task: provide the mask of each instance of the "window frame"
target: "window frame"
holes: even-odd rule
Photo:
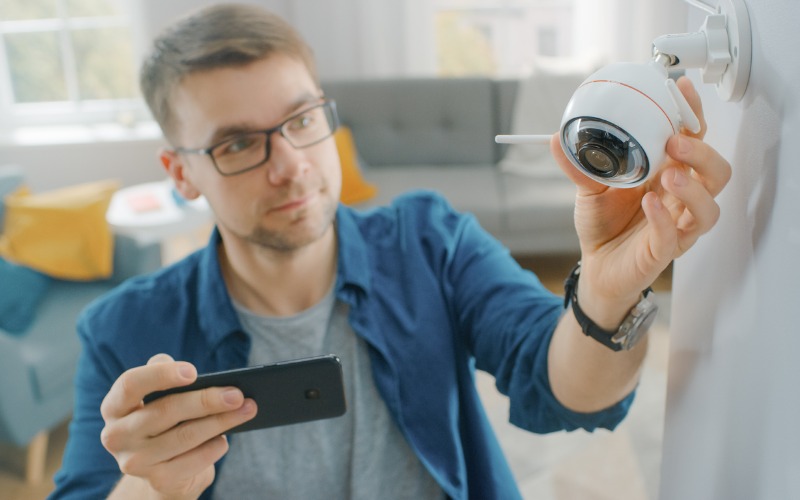
[[[577,3],[573,0],[436,0],[434,6],[434,15],[447,11],[454,11],[466,13],[484,13],[488,19],[492,16],[499,20],[507,19],[515,19],[527,13],[532,8],[549,10],[555,12],[561,10],[572,16]],[[495,55],[498,66],[494,74],[482,75],[494,78],[516,78],[525,76],[530,72],[531,62],[525,62],[521,64],[508,64],[508,54],[512,53],[517,44],[514,39],[516,35],[507,30],[500,33],[500,38],[490,41],[491,47]],[[555,27],[554,32],[558,35],[566,36],[571,41],[572,36],[571,25],[567,26],[565,31],[555,25],[545,22],[530,25],[533,34],[541,27]],[[571,61],[576,58],[572,44],[568,42],[566,46],[568,54],[556,56],[539,56],[540,58],[555,59]],[[437,66],[437,73],[442,69]]]
[[[78,99],[78,73],[69,31],[84,29],[127,28],[130,33],[134,59],[139,55],[136,37],[138,26],[133,12],[135,1],[119,0],[120,13],[114,15],[90,17],[71,17],[66,14],[65,0],[57,0],[57,18],[18,20],[0,20],[0,116],[5,117],[0,122],[0,132],[11,132],[21,127],[53,125],[87,125],[105,123],[116,123],[129,126],[150,117],[141,96],[118,99]],[[35,103],[15,103],[10,66],[7,58],[5,34],[54,32],[58,38],[61,60],[64,65],[65,82],[69,100]]]

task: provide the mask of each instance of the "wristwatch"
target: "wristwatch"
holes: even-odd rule
[[[571,302],[574,315],[584,333],[606,346],[615,351],[630,350],[643,338],[655,319],[658,308],[656,304],[649,299],[653,288],[649,287],[642,292],[642,299],[633,307],[617,329],[613,331],[604,330],[592,321],[583,311],[578,304],[577,293],[578,279],[580,274],[581,262],[578,263],[565,281],[565,293],[564,308]]]

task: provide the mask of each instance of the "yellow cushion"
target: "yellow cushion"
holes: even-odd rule
[[[10,261],[29,267],[56,278],[76,280],[89,280],[109,277],[113,270],[113,237],[105,215],[112,196],[119,186],[118,182],[110,180],[73,186],[39,194],[30,194],[25,189],[5,197],[6,206],[4,231],[0,239],[0,255]]]
[[[337,130],[334,135],[339,154],[342,173],[342,187],[340,199],[345,204],[353,204],[365,201],[374,197],[377,193],[377,188],[363,178],[359,167],[356,149],[351,130],[347,127],[341,125]]]

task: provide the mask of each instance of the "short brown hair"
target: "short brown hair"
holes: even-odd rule
[[[319,85],[318,78],[311,49],[293,28],[279,16],[253,5],[225,4],[202,9],[167,28],[154,42],[152,53],[143,64],[140,76],[140,85],[146,102],[168,140],[175,134],[174,116],[170,101],[174,90],[185,77],[193,73],[219,68],[243,66],[265,58],[274,53],[282,53],[298,59],[306,66],[315,82]]]

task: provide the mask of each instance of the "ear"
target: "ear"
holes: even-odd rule
[[[186,175],[188,170],[188,165],[185,164],[182,157],[176,151],[165,148],[161,148],[158,153],[159,159],[168,175],[173,181],[173,183],[178,192],[186,199],[191,200],[198,198],[201,194],[194,185],[191,180],[190,176]]]

